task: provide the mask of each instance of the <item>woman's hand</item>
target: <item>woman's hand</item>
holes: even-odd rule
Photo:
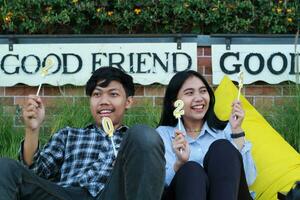
[[[229,121],[231,125],[233,135],[235,133],[243,132],[241,127],[243,120],[245,116],[245,113],[243,109],[240,101],[235,100],[232,104],[232,110],[231,115]]]
[[[173,150],[176,155],[177,159],[174,165],[174,170],[176,171],[185,163],[189,160],[190,152],[190,150],[189,145],[184,136],[184,133],[178,130],[175,130],[175,135],[176,135],[172,143]]]
[[[236,134],[243,132],[243,130],[241,127],[243,120],[245,116],[245,113],[241,105],[241,102],[239,101],[234,101],[232,104],[232,110],[231,115],[229,121],[231,125],[231,130],[233,135]],[[243,147],[245,142],[244,137],[237,137],[239,138],[234,138],[234,141],[237,146],[237,147],[240,151]]]

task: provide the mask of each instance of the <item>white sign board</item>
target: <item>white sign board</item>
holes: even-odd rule
[[[8,51],[8,44],[0,44],[0,86],[12,86],[18,83],[22,83],[32,86],[38,86],[41,82],[57,86],[60,85],[71,84],[81,86],[86,84],[93,71],[100,67],[107,66],[111,66],[122,69],[133,77],[135,83],[146,85],[154,83],[168,84],[169,81],[174,74],[179,71],[190,70],[197,70],[197,43],[182,43],[181,49],[177,49],[177,43],[79,43],[63,44],[13,44],[13,51]],[[52,60],[53,66],[49,71],[49,75],[45,77],[41,77],[41,70],[46,64],[46,60]]]
[[[238,74],[240,70],[244,72],[244,83],[249,84],[258,81],[263,81],[272,84],[276,84],[285,81],[296,81],[296,74],[299,74],[299,64],[297,69],[297,63],[300,63],[299,54],[300,47],[298,46],[295,54],[295,49],[294,45],[231,45],[230,50],[226,50],[226,45],[212,45],[212,62],[213,84],[219,84],[224,75],[228,75],[232,80],[238,81]]]

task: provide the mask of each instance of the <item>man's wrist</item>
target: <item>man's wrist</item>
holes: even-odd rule
[[[25,134],[39,134],[40,127],[34,129],[27,127],[25,129]]]

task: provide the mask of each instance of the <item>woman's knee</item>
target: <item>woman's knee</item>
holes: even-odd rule
[[[237,156],[239,158],[241,156],[239,152],[233,144],[229,141],[225,139],[221,139],[213,142],[210,146],[208,152],[208,154],[216,154],[218,156],[227,156],[231,158],[233,157],[231,156]]]
[[[239,151],[233,145],[230,141],[223,139],[219,140],[217,140],[211,144],[208,151],[205,156],[204,160],[204,164],[205,170],[209,165],[218,166],[223,166],[223,168],[226,164],[231,165],[236,164],[234,165],[241,166],[242,162],[242,157]]]
[[[200,171],[200,172],[204,171],[201,165],[198,163],[194,161],[189,161],[187,162],[180,167],[179,171],[187,171],[185,172]]]
[[[198,163],[194,161],[188,161],[182,166],[180,168],[177,172],[176,175],[179,177],[183,177],[183,179],[187,179],[189,181],[205,182],[204,183],[208,182],[208,178],[206,173],[202,166]]]

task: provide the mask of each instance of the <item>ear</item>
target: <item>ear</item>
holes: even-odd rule
[[[127,109],[131,108],[131,107],[133,103],[133,98],[134,97],[130,96],[128,98],[127,96],[125,107]]]

